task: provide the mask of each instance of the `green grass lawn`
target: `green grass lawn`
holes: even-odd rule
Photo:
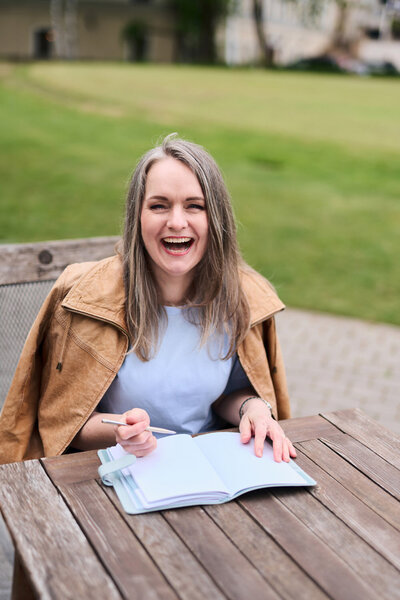
[[[117,64],[79,64],[35,63],[27,65],[0,64],[0,164],[1,192],[0,242],[5,243],[119,234],[121,227],[126,184],[139,156],[164,135],[174,131],[205,146],[219,162],[232,196],[238,223],[240,244],[245,258],[275,284],[283,300],[290,305],[400,324],[400,85],[398,80],[195,67]]]

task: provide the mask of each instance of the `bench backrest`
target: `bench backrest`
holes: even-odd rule
[[[24,342],[31,326],[42,304],[54,282],[68,264],[79,262],[98,260],[114,254],[118,237],[101,237],[95,238],[23,244],[0,245],[0,409],[3,404],[15,370]]]

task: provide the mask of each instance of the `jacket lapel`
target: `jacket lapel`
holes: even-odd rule
[[[250,326],[252,327],[257,324],[266,320],[278,312],[282,311],[286,307],[281,300],[280,300],[272,286],[266,279],[256,272],[249,268],[246,268],[241,271],[241,282],[247,299],[249,304],[250,312]]]
[[[125,317],[125,292],[123,282],[122,262],[119,256],[114,256],[98,263],[75,284],[64,298],[62,305],[65,309],[97,319],[112,323],[125,333],[127,332]]]

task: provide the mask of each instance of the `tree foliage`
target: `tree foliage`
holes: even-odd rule
[[[170,0],[170,4],[176,19],[176,35],[177,59],[211,64],[215,63],[217,59],[216,38],[216,29],[220,22],[228,15],[234,0]]]

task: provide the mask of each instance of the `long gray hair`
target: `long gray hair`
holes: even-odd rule
[[[239,268],[243,263],[238,248],[235,223],[230,198],[218,166],[202,146],[180,139],[173,134],[166,137],[161,144],[147,152],[140,160],[132,176],[127,197],[122,252],[125,291],[126,295],[126,320],[132,350],[143,362],[150,359],[157,345],[161,321],[165,315],[156,281],[151,270],[141,233],[141,215],[148,172],[155,162],[171,157],[185,164],[196,176],[204,193],[209,228],[206,252],[197,266],[194,279],[185,302],[189,315],[192,307],[196,308],[195,322],[200,327],[202,345],[214,333],[228,332],[230,342],[228,351],[223,358],[229,358],[243,339],[249,327],[249,308],[240,283]]]

